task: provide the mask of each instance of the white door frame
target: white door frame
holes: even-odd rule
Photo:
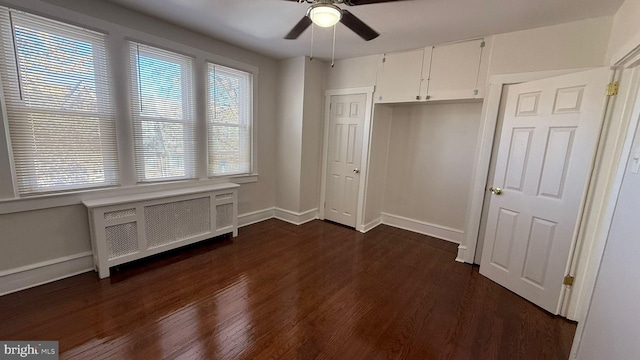
[[[495,136],[495,132],[498,119],[501,99],[504,85],[514,84],[577,72],[592,68],[580,68],[548,71],[495,75],[491,76],[482,109],[480,129],[476,146],[475,157],[467,210],[465,220],[464,240],[458,247],[457,261],[473,264],[475,256],[485,194],[489,169]]]
[[[621,188],[626,166],[631,156],[632,147],[635,133],[640,124],[640,32],[636,38],[638,46],[629,47],[628,52],[620,54],[612,60],[611,66],[625,70],[630,72],[629,80],[620,94],[626,96],[617,100],[622,101],[621,105],[614,105],[614,116],[620,116],[621,127],[616,135],[614,147],[620,151],[619,157],[611,167],[614,173],[606,184],[609,191],[604,201],[598,205],[598,213],[602,221],[589,248],[590,252],[581,256],[586,258],[586,269],[583,273],[584,278],[573,310],[578,324],[571,349],[570,358],[577,357],[592,298],[593,292],[602,260],[617,201]],[[577,292],[577,288],[573,290]]]
[[[476,149],[476,156],[469,199],[469,205],[466,216],[464,241],[459,247],[457,261],[473,264],[475,256],[489,169],[503,85],[518,83],[587,70],[591,68],[582,68],[517,74],[495,75],[491,77],[489,87],[483,108],[481,128]],[[567,266],[567,272],[575,276],[576,280],[572,288],[564,290],[562,294],[563,305],[559,314],[573,320],[582,321],[588,305],[585,297],[590,298],[599,261],[592,260],[601,258],[606,236],[605,230],[598,230],[598,236],[587,239],[583,235],[573,241],[571,253]],[[600,137],[596,157],[602,152],[603,137],[606,136],[607,146],[621,147],[625,140],[624,135],[604,133]],[[594,201],[589,204],[592,214],[594,209],[598,210],[598,214],[606,214],[610,205],[605,198],[601,201]],[[577,258],[588,256],[587,263],[578,273],[576,264]],[[612,189],[616,186],[614,181],[608,181],[605,185],[608,189]],[[578,242],[581,249],[588,248],[590,252],[585,255],[581,250],[575,251]],[[591,173],[589,183],[594,180],[598,175],[595,171]],[[582,223],[585,217],[584,212],[578,222]],[[608,229],[608,224],[602,224],[600,228]],[[607,110],[607,116],[611,115],[609,106]],[[590,200],[590,189],[586,196]],[[616,158],[611,162],[618,162]]]
[[[373,105],[373,93],[376,86],[361,87],[332,90],[325,90],[325,110],[322,165],[321,177],[321,187],[319,213],[320,219],[325,219],[325,211],[326,181],[330,118],[331,114],[330,107],[332,96],[366,94],[364,123],[363,125],[360,173],[356,219],[356,229],[364,233],[364,216],[366,187],[368,176],[369,155],[371,132],[371,125]]]

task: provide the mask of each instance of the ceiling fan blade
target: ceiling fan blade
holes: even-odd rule
[[[381,3],[387,2],[404,1],[402,0],[343,0],[344,5],[352,6],[363,5]]]
[[[305,16],[293,27],[293,29],[283,38],[293,40],[291,39],[296,39],[311,25],[312,21],[309,17]]]
[[[342,9],[342,17],[340,21],[347,27],[353,31],[365,40],[369,41],[379,36],[379,33],[378,33],[354,15],[347,10]]]

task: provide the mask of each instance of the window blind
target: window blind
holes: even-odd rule
[[[108,75],[105,45],[105,35],[74,26],[18,11],[0,8],[0,68],[18,193],[25,195],[113,185],[118,184],[118,167],[114,109]]]
[[[252,147],[251,131],[252,123],[252,74],[242,71],[214,64],[208,62],[208,85],[207,108],[209,176],[244,174],[251,173]]]
[[[195,178],[196,158],[192,58],[187,56],[130,41],[131,72],[133,81],[131,91],[136,159],[136,171],[139,182],[145,182]]]

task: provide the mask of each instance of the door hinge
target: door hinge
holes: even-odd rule
[[[324,205],[325,209],[327,207],[327,203],[325,200]]]
[[[480,43],[480,47],[483,48],[487,45],[486,44],[484,40]]]
[[[385,63],[386,61],[386,57],[383,57],[382,59],[382,63]]]
[[[568,275],[564,277],[563,284],[567,286],[572,286],[574,282],[574,277],[570,275]]]
[[[609,96],[614,96],[618,94],[619,88],[619,83],[617,82],[613,82],[609,84],[608,83],[606,90],[606,95]]]

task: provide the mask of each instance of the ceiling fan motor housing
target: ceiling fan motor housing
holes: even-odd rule
[[[307,16],[317,25],[323,27],[329,27],[334,25],[340,21],[342,17],[342,10],[338,6],[331,4],[317,3],[312,5],[311,5],[307,12]]]
[[[319,26],[326,27],[333,26],[340,22],[365,40],[369,41],[374,39],[380,35],[348,10],[339,8],[336,4],[344,4],[350,6],[372,4],[384,2],[402,1],[400,0],[287,0],[290,1],[296,1],[299,3],[309,3],[311,4],[305,15],[284,38],[287,39],[296,39],[313,23]]]

